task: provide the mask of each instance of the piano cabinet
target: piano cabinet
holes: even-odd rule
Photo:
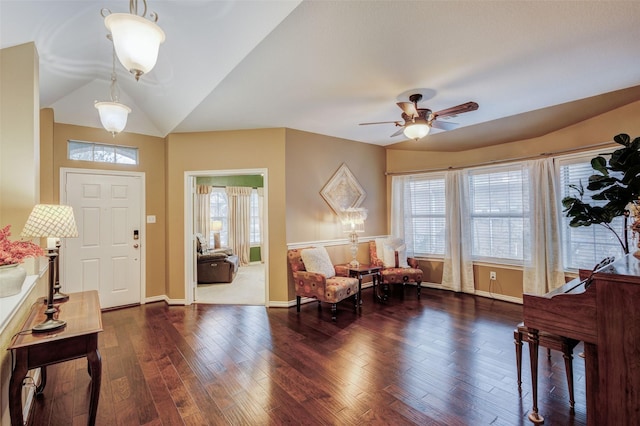
[[[590,285],[585,286],[585,281],[575,280],[543,296],[523,294],[524,323],[532,331],[529,337],[533,342],[530,347],[534,404],[530,419],[536,423],[543,419],[538,413],[536,385],[537,381],[537,358],[538,346],[535,342],[539,331],[544,331],[584,342],[586,385],[587,422],[589,426],[602,425],[640,425],[640,260],[630,254],[595,272],[592,276]],[[581,271],[580,279],[584,280],[591,271]]]

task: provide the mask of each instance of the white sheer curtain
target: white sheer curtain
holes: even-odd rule
[[[211,186],[207,185],[196,185],[195,226],[195,232],[202,234],[206,241],[210,241],[210,194],[212,190]]]
[[[471,243],[470,222],[468,202],[469,198],[468,191],[468,182],[465,171],[460,170],[448,171],[445,175],[445,197],[446,201],[445,224],[445,250],[442,283],[442,287],[455,291],[460,291],[473,294],[475,291],[471,250]]]
[[[407,255],[410,257],[414,255],[413,226],[412,222],[406,219],[405,212],[411,208],[411,194],[408,188],[408,184],[411,178],[410,176],[392,176],[391,201],[391,236],[404,239],[407,250]]]
[[[264,188],[260,187],[257,188],[258,198],[259,218],[260,226],[259,228],[260,232],[260,251],[261,263],[264,263],[264,228],[265,224],[264,219]]]
[[[229,246],[238,257],[241,265],[248,265],[250,260],[250,223],[251,219],[250,200],[252,189],[251,187],[226,187],[225,189],[228,199],[228,218]]]
[[[558,208],[559,202],[556,198],[559,193],[552,157],[527,162],[529,182],[530,229],[525,231],[525,260],[523,282],[523,292],[534,294],[544,294],[560,286],[565,283],[562,257],[560,224]]]

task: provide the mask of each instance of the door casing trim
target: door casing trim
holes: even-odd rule
[[[184,171],[184,276],[185,306],[194,303],[193,290],[192,286],[196,279],[193,265],[195,264],[194,237],[191,230],[194,228],[193,195],[192,190],[196,177],[207,176],[257,175],[263,175],[263,190],[264,192],[262,246],[261,257],[265,267],[265,307],[269,307],[269,237],[268,230],[269,226],[268,211],[269,202],[268,187],[268,168],[258,168],[254,169],[203,170],[195,171]]]

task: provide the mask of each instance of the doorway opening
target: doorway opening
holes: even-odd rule
[[[267,169],[234,169],[228,170],[193,171],[185,172],[185,251],[185,299],[186,304],[195,303],[262,305],[268,306],[268,208],[268,183]],[[209,253],[222,251],[234,259],[238,266],[236,274],[231,278],[207,282],[208,280],[198,279],[198,248],[205,245]],[[233,234],[236,226],[236,216],[229,217],[229,197],[227,193],[232,188],[243,188],[251,197],[250,231],[251,248],[238,246],[237,234]],[[203,204],[208,211],[203,212]],[[221,267],[218,263],[211,267]],[[230,265],[224,264],[224,270]]]

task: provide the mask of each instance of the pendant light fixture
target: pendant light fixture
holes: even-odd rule
[[[128,115],[131,111],[129,107],[119,102],[119,89],[117,84],[117,80],[115,68],[115,47],[112,52],[112,68],[110,90],[110,97],[111,101],[97,102],[96,101],[95,106],[98,110],[101,122],[103,126],[107,131],[111,132],[113,137],[118,133],[120,133],[126,126]],[[110,38],[109,34],[107,37]]]
[[[105,25],[112,35],[116,53],[121,64],[139,80],[140,76],[152,70],[156,63],[160,44],[164,42],[165,35],[162,29],[156,24],[159,15],[152,11],[149,16],[153,21],[145,19],[147,12],[147,0],[142,0],[144,8],[141,15],[138,15],[138,0],[130,0],[129,9],[131,13],[112,13],[109,9],[103,8],[100,13],[105,19]]]

